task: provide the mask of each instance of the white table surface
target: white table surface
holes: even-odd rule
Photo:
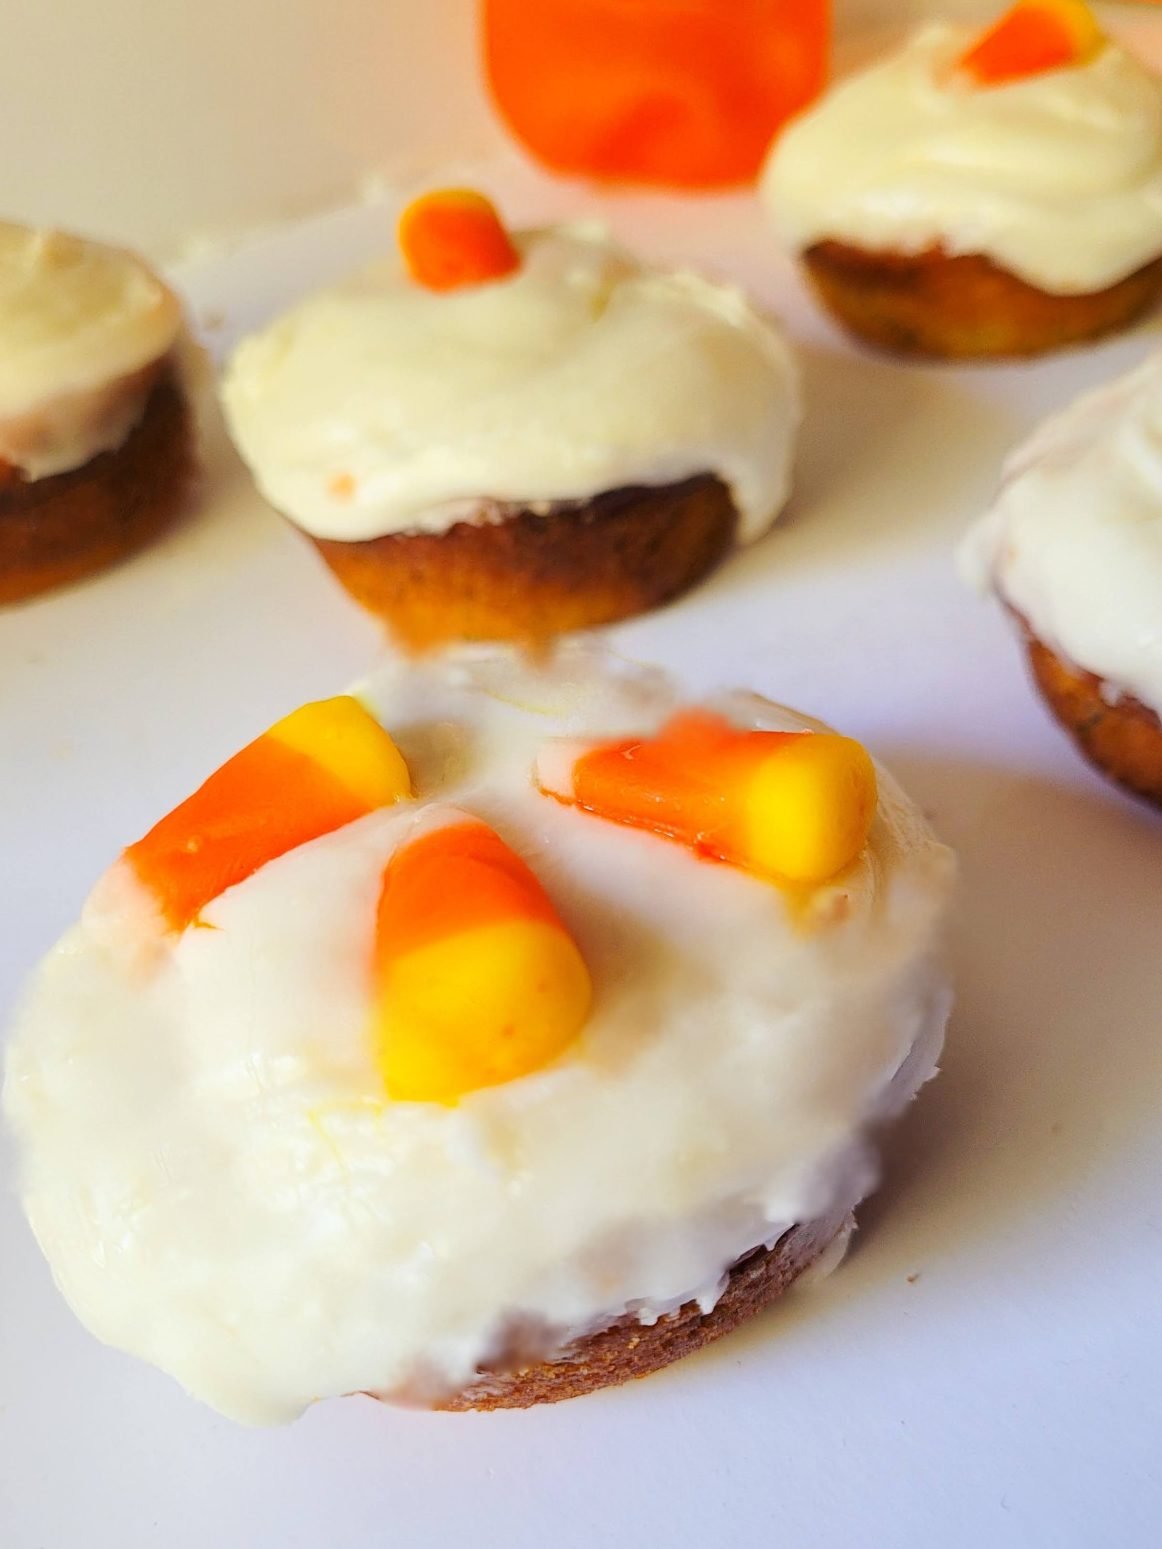
[[[620,651],[677,668],[695,685],[743,683],[821,715],[865,740],[903,776],[964,862],[954,953],[959,995],[943,1068],[896,1136],[855,1252],[830,1282],[796,1295],[731,1338],[648,1381],[549,1409],[478,1416],[411,1414],[356,1399],[322,1404],[282,1431],[241,1430],[187,1398],[171,1380],[91,1340],[64,1307],[6,1186],[0,1198],[0,1543],[7,1549],[359,1549],[373,1545],[580,1549],[584,1546],[814,1545],[935,1549],[1158,1544],[1160,1537],[1162,1179],[1162,822],[1091,775],[1036,701],[1002,618],[962,588],[951,561],[954,540],[989,497],[1001,454],[1044,412],[1139,359],[1160,340],[1155,325],[1104,347],[1032,365],[957,370],[900,364],[853,350],[814,312],[743,197],[689,203],[634,197],[604,202],[613,225],[645,250],[731,272],[781,310],[801,350],[808,408],[793,504],[774,533],[677,605],[611,632]],[[68,923],[101,867],[222,759],[288,708],[365,672],[381,639],[214,442],[202,509],[181,529],[116,572],[0,616],[0,859],[4,877],[0,1003],[7,1010],[28,967]],[[218,347],[295,295],[390,241],[391,209],[340,211],[179,275]],[[484,179],[520,219],[594,208],[596,202],[511,165]]]

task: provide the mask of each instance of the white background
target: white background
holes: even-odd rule
[[[954,953],[960,995],[943,1069],[896,1136],[854,1255],[824,1287],[800,1293],[718,1346],[646,1382],[549,1409],[489,1416],[431,1416],[350,1400],[323,1404],[285,1431],[246,1432],[200,1408],[168,1379],[92,1342],[60,1302],[10,1194],[0,1197],[0,1542],[4,1549],[369,1549],[373,1546],[804,1546],[939,1549],[1157,1544],[1162,1513],[1159,1301],[1162,1053],[1162,821],[1092,777],[1038,705],[1001,617],[961,588],[951,559],[954,540],[989,498],[1001,453],[1047,409],[1136,360],[1159,342],[1156,324],[1118,343],[1043,364],[955,370],[897,364],[849,350],[813,311],[742,196],[690,204],[635,197],[607,202],[612,223],[647,251],[730,271],[782,310],[801,349],[809,404],[794,500],[779,528],[682,603],[613,632],[619,650],[680,669],[695,685],[740,682],[813,711],[866,740],[902,775],[963,859]],[[118,571],[0,617],[0,856],[4,885],[0,1004],[70,919],[100,868],[229,753],[290,707],[365,672],[381,640],[213,441],[202,508],[179,531]],[[392,211],[372,206],[310,223],[180,276],[216,345],[388,240]],[[481,177],[521,220],[593,206],[508,162]]]
[[[477,59],[476,0],[53,0],[6,0],[0,57],[0,213],[140,244],[167,256],[191,241],[349,198],[365,176],[497,149],[503,137],[489,112]],[[934,11],[988,13],[991,0],[833,0],[842,35]]]

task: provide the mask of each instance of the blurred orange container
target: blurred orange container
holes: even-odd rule
[[[605,179],[686,188],[714,188],[752,180],[777,128],[820,91],[826,72],[830,25],[829,0],[482,0],[485,68],[497,107],[512,132],[540,162],[557,171]]]

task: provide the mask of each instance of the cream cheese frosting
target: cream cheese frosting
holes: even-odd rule
[[[0,457],[33,479],[63,472],[121,444],[140,417],[151,383],[150,369],[176,344],[182,324],[181,306],[164,282],[133,254],[72,235],[0,222]]]
[[[397,259],[386,259],[306,301],[239,346],[224,380],[223,401],[233,436],[269,501],[315,537],[353,541],[401,531],[439,532],[464,519],[487,520],[498,502],[538,503],[584,499],[622,486],[667,484],[707,471],[720,474],[732,493],[744,542],[766,531],[786,499],[799,409],[795,365],[777,329],[734,288],[687,272],[667,273],[643,266],[589,225],[516,233],[522,265],[510,278],[437,295],[407,280]]]
[[[677,844],[564,807],[533,789],[529,770],[546,737],[651,730],[677,706],[674,687],[660,675],[622,666],[600,671],[576,654],[545,675],[495,655],[379,673],[361,690],[408,759],[420,801],[372,814],[269,864],[211,904],[201,928],[142,953],[146,922],[124,878],[102,888],[32,982],[10,1046],[4,1104],[21,1146],[24,1205],[65,1297],[96,1336],[154,1362],[221,1411],[252,1424],[290,1420],[315,1398],[363,1390],[418,1399],[459,1390],[515,1328],[544,1330],[549,1349],[632,1313],[646,1322],[694,1298],[710,1310],[735,1259],[800,1222],[840,1218],[875,1181],[867,1127],[896,1111],[934,1070],[949,1003],[940,943],[951,878],[951,857],[887,774],[867,848],[848,872],[805,898],[696,857]],[[532,865],[584,954],[594,980],[594,1008],[579,1041],[541,1072],[470,1094],[456,1106],[387,1101],[369,1045],[369,966],[382,867],[437,802],[486,820]],[[715,703],[741,725],[801,730],[813,724],[753,696],[734,694]]]
[[[1162,352],[1131,372],[1081,399],[1039,428],[1008,460],[997,502],[961,545],[961,565],[968,579],[982,590],[995,590],[1057,655],[1106,680],[1112,693],[1128,693],[1162,715]]]
[[[762,180],[762,193],[782,238],[796,251],[830,238],[870,250],[914,254],[939,245],[950,254],[981,254],[1050,294],[1077,294],[1104,289],[1162,255],[1162,81],[1118,44],[1108,41],[1089,62],[986,88],[958,78],[953,66],[974,35],[962,27],[934,23],[923,28],[899,51],[841,84],[789,126],[773,146]]]

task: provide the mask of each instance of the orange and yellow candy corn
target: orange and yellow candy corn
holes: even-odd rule
[[[409,771],[391,739],[355,698],[345,695],[301,706],[227,761],[198,790],[125,851],[125,859],[156,900],[168,925],[177,931],[189,926],[206,904],[268,862],[298,846],[411,794]]]
[[[408,273],[417,284],[434,291],[446,291],[500,279],[519,268],[520,256],[492,203],[483,195],[471,189],[442,189],[425,193],[406,206],[398,221],[397,239]]]
[[[961,56],[957,67],[981,86],[994,86],[1052,70],[1079,65],[1093,57],[1103,45],[1104,35],[1084,0],[1019,0]]]
[[[688,711],[674,718],[656,737],[629,739],[598,745],[551,744],[538,759],[536,775],[541,791],[607,819],[675,839],[701,855],[762,875],[802,884],[818,884],[835,875],[856,858],[864,846],[875,810],[877,793],[874,765],[860,743],[831,733],[744,731],[708,711]]]
[[[386,866],[377,919],[376,952],[377,1008],[374,1033],[378,1061],[390,1098],[452,1104],[469,1092],[529,1074],[553,1060],[578,1035],[589,1010],[592,983],[581,955],[532,870],[487,825],[474,819],[460,818],[404,844]]]
[[[826,75],[830,30],[830,0],[481,0],[481,40],[486,77],[501,115],[518,139],[546,166],[565,174],[682,188],[722,187],[754,179],[777,128],[819,93]]]

